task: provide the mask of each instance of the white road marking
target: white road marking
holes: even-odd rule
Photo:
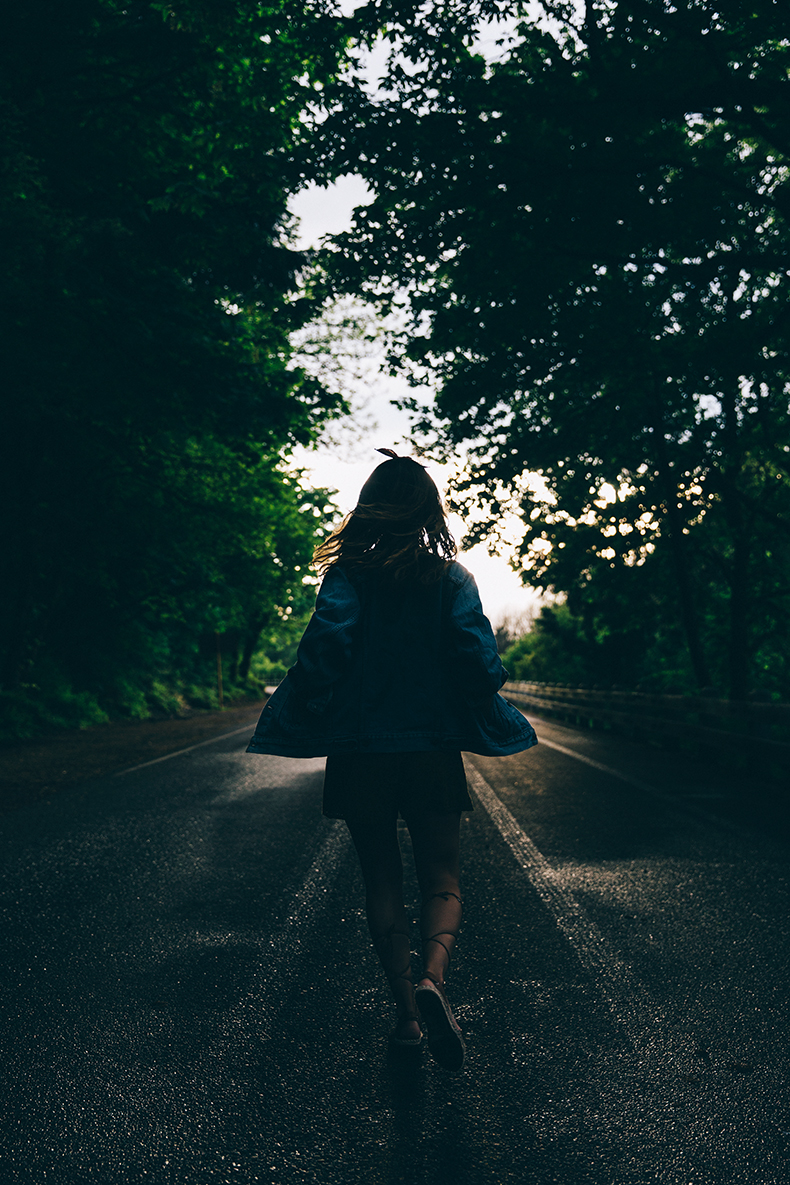
[[[225,805],[281,788],[299,778],[318,774],[323,771],[325,758],[290,758],[273,755],[252,755],[250,762],[238,761],[241,755],[237,750],[221,754],[220,760],[232,767],[234,776],[229,788],[222,791],[211,802],[212,807]],[[246,768],[246,777],[239,771]]]
[[[743,828],[697,807],[687,801],[688,797],[712,800],[727,801],[727,795],[706,794],[678,796],[664,793],[649,784],[558,743],[539,735],[539,744],[552,749],[594,768],[607,775],[634,787],[643,793],[668,804],[696,818],[737,835],[742,835]],[[523,711],[516,703],[512,704],[524,715]]]
[[[582,762],[608,775],[631,785],[643,792],[665,799],[670,801],[670,796],[665,795],[642,781],[606,765],[556,742],[540,737],[539,744],[544,745]]]
[[[264,1030],[260,1035],[264,1040],[272,1035],[272,1029],[280,1008],[287,1003],[287,989],[299,983],[299,963],[302,956],[310,951],[304,940],[315,942],[317,919],[333,889],[335,880],[350,847],[350,835],[343,820],[334,820],[300,886],[293,895],[287,914],[275,932],[261,944],[264,960],[259,971],[253,978],[246,996],[232,1011],[230,1018],[252,1020],[254,1024],[263,1023]],[[278,980],[283,986],[277,991]]]
[[[630,967],[615,950],[572,895],[562,884],[558,874],[523,830],[479,771],[467,759],[466,764],[467,777],[474,793],[500,832],[539,896],[551,913],[559,929],[574,950],[582,965],[593,977],[616,1019],[636,1050],[655,1048],[658,1041],[666,1049],[668,1022],[665,1012],[634,976]]]
[[[151,760],[117,772],[112,776],[119,777],[170,759],[227,738],[247,732],[251,737],[254,730],[254,725],[247,725],[238,729],[223,733],[204,741]]]
[[[278,929],[270,938],[269,943],[275,966],[278,972],[283,962],[298,954],[304,935],[313,928],[316,914],[324,907],[328,895],[331,891],[341,865],[350,848],[350,835],[344,821],[338,819],[333,822],[298,890],[294,894],[288,913]]]

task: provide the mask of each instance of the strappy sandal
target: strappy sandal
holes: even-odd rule
[[[420,1014],[426,1026],[429,1051],[438,1064],[449,1070],[460,1070],[464,1064],[466,1053],[466,1047],[459,1028],[446,997],[443,985],[429,976],[424,977],[430,981],[426,984],[418,984],[415,990],[415,996]]]
[[[423,1041],[423,1035],[421,1031],[418,1037],[411,1038],[402,1038],[397,1035],[397,1024],[390,1034],[388,1039],[390,1046],[406,1049],[407,1048],[417,1048],[421,1046]],[[419,1014],[415,1012],[404,1016],[398,1021],[416,1021],[419,1025],[420,1019]]]
[[[415,1001],[426,1027],[429,1052],[439,1064],[450,1070],[460,1070],[465,1062],[466,1049],[460,1029],[455,1019],[444,991],[444,982],[429,974],[424,974],[422,979],[427,979],[429,983],[419,983],[415,989]],[[459,927],[454,930],[444,929],[423,940],[423,945],[428,942],[438,943],[446,951],[448,967],[451,959],[451,950],[442,940],[442,935],[457,939]],[[446,901],[453,896],[463,908],[462,899],[456,894],[448,891],[434,894],[427,901],[440,898]]]
[[[401,979],[413,986],[413,982],[411,970],[411,958],[402,971],[390,970],[392,966],[392,939],[395,934],[405,936],[408,944],[409,935],[406,931],[398,930],[393,923],[384,934],[380,935],[372,940],[385,973],[387,980],[391,987],[395,981]],[[394,1047],[401,1048],[417,1048],[422,1044],[423,1038],[422,1031],[417,1037],[411,1038],[397,1037],[397,1024],[389,1036],[389,1044]],[[411,1011],[399,1018],[398,1024],[408,1021],[420,1022],[419,1014],[415,1011]],[[379,948],[379,943],[389,941],[389,949],[387,958]]]

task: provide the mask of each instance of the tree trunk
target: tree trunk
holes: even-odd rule
[[[698,690],[709,687],[711,681],[700,633],[698,615],[689,566],[686,538],[683,534],[682,519],[672,507],[668,512],[670,544],[680,603],[682,622],[695,679]],[[668,499],[674,496],[671,492]]]
[[[729,698],[733,700],[745,700],[749,690],[750,649],[749,642],[749,565],[751,544],[748,525],[744,520],[744,507],[738,487],[738,473],[731,468],[722,477],[722,499],[725,517],[731,534],[732,554],[729,577],[730,602],[729,607]]]
[[[750,657],[749,648],[749,604],[748,587],[749,539],[740,533],[734,541],[732,571],[730,585],[729,677],[729,696],[731,700],[745,700],[748,694]]]
[[[729,699],[744,700],[748,692],[750,659],[749,646],[749,567],[750,535],[748,518],[744,514],[744,500],[740,491],[745,455],[740,439],[738,407],[739,377],[734,373],[729,383],[724,385],[722,395],[722,407],[724,415],[723,454],[725,460],[720,477],[722,504],[732,543],[732,561],[730,573],[729,670]],[[732,293],[728,303],[732,306]]]
[[[660,441],[658,450],[660,457],[661,479],[667,511],[666,515],[671,553],[676,580],[681,613],[681,619],[697,688],[701,690],[710,686],[711,680],[702,642],[688,554],[687,538],[683,533],[684,520],[677,509],[677,493],[672,472],[668,462],[662,428],[658,427],[657,434]]]
[[[232,656],[229,666],[229,680],[232,684],[236,683],[239,675],[240,665],[238,646],[234,639],[233,645]]]
[[[246,680],[249,674],[251,662],[253,656],[264,624],[264,619],[262,618],[250,622],[248,629],[245,635],[242,657],[239,666],[239,676],[242,681]]]
[[[22,572],[16,592],[14,607],[6,622],[6,632],[7,642],[4,648],[0,673],[0,685],[4,690],[13,691],[19,686],[30,650],[33,619],[33,582],[30,573],[30,565],[21,564]]]

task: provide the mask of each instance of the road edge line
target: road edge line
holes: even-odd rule
[[[297,974],[300,963],[306,952],[306,938],[314,927],[317,914],[325,907],[328,896],[333,890],[342,865],[351,848],[351,836],[342,820],[334,819],[318,845],[312,863],[290,895],[284,915],[274,932],[261,940],[262,957],[260,966],[244,996],[234,1006],[228,1015],[235,1026],[245,1017],[261,1029],[259,1039],[271,1039],[280,1011],[294,1004],[284,989],[292,978],[302,984]],[[284,990],[276,990],[279,982]]]
[[[251,736],[255,725],[247,725],[238,729],[223,733],[206,740],[140,764],[116,772],[111,776],[119,777],[184,754],[226,738],[238,735],[244,732],[249,732]]]
[[[713,814],[682,798],[666,793],[614,768],[551,740],[539,735],[538,740],[539,744],[552,749],[592,767],[605,774],[634,787],[643,793],[678,810],[691,816],[699,821],[714,825],[734,835],[742,837],[743,830],[725,818]],[[526,718],[525,714],[515,702],[513,706]],[[729,801],[725,796],[720,801]]]
[[[629,965],[615,950],[573,895],[561,883],[557,872],[524,831],[479,770],[467,759],[466,764],[467,777],[478,800],[500,833],[541,900],[548,909],[560,931],[586,971],[591,974],[598,989],[633,1047],[638,1050],[654,1046],[662,1035],[665,1039],[670,1026],[665,1012],[633,974]]]

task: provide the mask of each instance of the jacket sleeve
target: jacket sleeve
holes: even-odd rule
[[[507,680],[507,672],[499,657],[491,624],[483,611],[477,587],[473,577],[470,573],[462,569],[464,578],[457,590],[450,611],[450,641],[454,663],[460,682],[460,690],[466,699],[476,699],[495,694]]]
[[[297,692],[309,702],[308,706],[319,711],[329,703],[332,686],[350,665],[354,629],[360,617],[360,601],[355,589],[343,572],[335,566],[330,569],[320,587],[314,612],[298,646],[296,663],[289,673]]]

